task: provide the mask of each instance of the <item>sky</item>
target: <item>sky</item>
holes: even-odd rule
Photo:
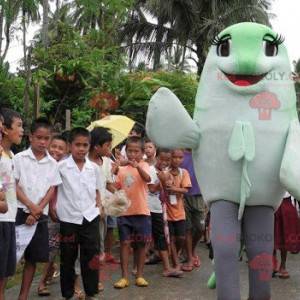
[[[271,21],[274,30],[285,37],[285,43],[288,50],[289,56],[291,62],[300,58],[300,27],[299,23],[300,15],[300,0],[274,0],[272,6],[271,13],[276,15]],[[15,72],[18,66],[18,61],[22,58],[23,54],[22,48],[21,31],[17,38],[11,44],[10,48],[8,52],[7,59],[11,65],[10,70],[13,72]],[[36,24],[35,26],[31,26],[28,30],[28,41],[33,38],[34,33],[38,27]]]

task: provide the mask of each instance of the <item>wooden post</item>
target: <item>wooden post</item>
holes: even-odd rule
[[[34,108],[33,112],[34,118],[38,118],[40,114],[40,87],[38,82],[36,82],[34,86]]]
[[[66,111],[66,118],[65,129],[67,130],[71,130],[71,112],[68,108]]]

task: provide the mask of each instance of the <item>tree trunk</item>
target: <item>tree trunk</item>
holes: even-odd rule
[[[163,34],[164,30],[163,28],[163,24],[162,20],[158,19],[158,28],[155,45],[154,48],[154,57],[153,70],[156,71],[158,70],[160,66],[161,52],[161,47],[163,39]]]
[[[1,5],[0,16],[0,52],[1,62],[3,62],[2,56],[2,52],[3,36],[3,29],[4,9],[3,4]]]
[[[182,59],[180,68],[182,72],[184,70],[184,66],[186,53],[187,48],[186,45],[186,41],[183,48],[183,50]]]
[[[42,33],[42,43],[45,48],[49,47],[48,46],[48,35],[49,17],[48,19],[49,5],[48,0],[43,0],[43,16]]]
[[[24,107],[25,121],[28,121],[29,113],[29,86],[30,82],[29,81],[29,74],[28,69],[30,69],[30,65],[28,68],[27,60],[27,56],[26,37],[26,14],[24,8],[22,11],[22,21],[23,39],[23,43],[24,69],[26,78],[26,82],[24,90]]]
[[[197,42],[196,45],[196,49],[198,61],[197,64],[197,74],[200,78],[202,71],[205,61],[205,56],[203,52],[203,44],[201,42]]]

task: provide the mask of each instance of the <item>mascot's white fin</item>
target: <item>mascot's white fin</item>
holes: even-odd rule
[[[177,97],[167,88],[160,88],[152,97],[150,101],[147,113],[146,128],[147,135],[157,146],[167,148],[187,148],[194,149],[198,147],[200,138],[200,130],[196,124],[189,115]]]
[[[297,199],[300,199],[300,127],[298,119],[296,119],[291,121],[289,129],[286,143],[282,161],[280,171],[280,181],[286,190]]]
[[[240,191],[240,202],[238,215],[238,219],[241,220],[243,215],[244,209],[246,204],[246,200],[250,197],[251,187],[251,183],[248,174],[248,163],[254,159],[255,155],[255,140],[253,128],[250,122],[246,122],[236,121],[230,140],[229,144],[228,153],[231,160],[235,161],[242,160],[241,184]]]

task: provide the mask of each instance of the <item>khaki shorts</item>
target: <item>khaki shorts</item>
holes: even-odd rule
[[[205,228],[205,224],[206,206],[203,199],[201,195],[197,195],[193,196],[185,195],[184,197],[184,201],[186,217],[186,230],[190,230],[193,229],[194,231],[203,232]]]

